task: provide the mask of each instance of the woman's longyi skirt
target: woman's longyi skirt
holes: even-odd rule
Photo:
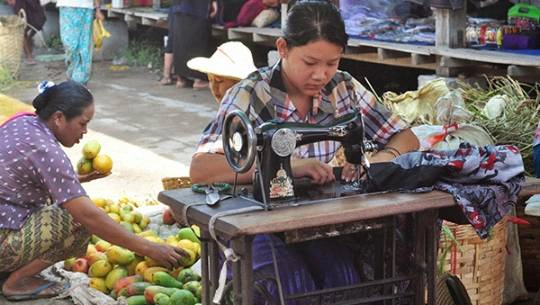
[[[7,272],[16,270],[36,259],[40,259],[46,262],[55,263],[70,257],[77,256],[81,256],[85,254],[90,235],[81,225],[75,223],[71,215],[64,209],[57,206],[47,206],[29,216],[23,227],[19,231],[9,230],[0,230],[0,272]]]

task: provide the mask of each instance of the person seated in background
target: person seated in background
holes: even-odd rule
[[[66,285],[49,281],[40,277],[39,273],[46,268],[69,257],[84,255],[92,233],[112,243],[131,250],[142,256],[149,256],[167,268],[179,267],[179,260],[189,255],[183,249],[148,241],[128,231],[117,223],[102,210],[94,205],[80,183],[107,176],[96,172],[81,176],[77,175],[68,157],[61,146],[71,147],[80,141],[87,132],[87,126],[93,117],[95,109],[93,96],[85,86],[75,81],[67,81],[56,85],[51,82],[41,82],[40,93],[33,101],[35,114],[29,113],[16,115],[0,125],[0,172],[0,272],[9,274],[2,286],[2,293],[8,300],[15,301],[55,296],[67,289]]]
[[[28,24],[24,31],[23,49],[27,60],[26,62],[29,64],[34,64],[36,63],[33,58],[33,44],[32,40],[34,35],[43,28],[46,21],[45,11],[41,5],[39,0],[7,0],[7,3],[13,7],[13,13],[18,14],[20,10],[24,10],[26,15],[26,19]]]
[[[236,41],[230,41],[219,46],[210,58],[202,57],[197,57],[192,59],[187,62],[187,66],[191,69],[207,74],[209,82],[210,89],[217,103],[220,103],[227,90],[256,70],[251,51],[243,43]]]
[[[275,66],[260,69],[228,90],[223,98],[217,116],[205,130],[191,162],[190,175],[193,183],[235,182],[236,174],[230,167],[223,153],[221,134],[225,117],[233,110],[240,110],[248,114],[251,121],[257,124],[272,120],[318,124],[326,124],[341,116],[356,112],[363,114],[366,130],[366,138],[377,143],[382,149],[370,157],[370,163],[391,161],[401,154],[416,150],[419,146],[418,140],[406,124],[377,101],[375,97],[348,73],[338,70],[340,59],[348,40],[344,23],[338,10],[333,4],[322,1],[308,1],[295,4],[290,10],[286,27],[282,30],[284,35],[276,40],[276,46],[281,59]],[[253,241],[253,266],[255,278],[274,274],[271,244],[275,247],[283,290],[286,295],[309,292],[315,289],[353,285],[360,282],[360,277],[354,263],[354,254],[348,245],[337,240],[327,239],[304,242],[297,246],[285,245],[281,239],[274,235],[256,235]],[[327,164],[341,144],[333,141],[325,141],[297,147],[291,159],[292,173],[295,178],[306,177],[316,184],[322,185],[336,180],[332,167]],[[349,181],[356,175],[356,168],[351,164],[345,164],[341,179]],[[237,181],[241,184],[251,183],[255,167],[246,173],[238,174]],[[265,282],[265,286],[273,297],[278,294],[274,282]],[[256,297],[257,305],[265,301]]]

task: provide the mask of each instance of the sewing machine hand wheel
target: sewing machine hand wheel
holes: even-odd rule
[[[222,137],[224,152],[227,162],[233,170],[238,173],[244,173],[250,170],[255,159],[256,153],[256,135],[253,127],[249,119],[245,113],[239,110],[234,110],[227,115],[224,120]]]

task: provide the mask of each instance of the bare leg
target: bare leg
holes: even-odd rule
[[[171,74],[173,62],[173,53],[165,53],[164,56],[163,75],[163,76],[160,82],[161,85],[167,85],[172,84],[171,78]]]
[[[31,293],[41,286],[50,282],[37,276],[41,271],[52,265],[52,263],[46,262],[40,259],[35,259],[26,265],[12,272],[2,286],[2,291],[4,295],[9,296],[25,294]],[[62,285],[59,284],[48,288],[39,293],[42,295],[55,295],[59,292]]]
[[[34,61],[32,53],[33,53],[33,47],[32,36],[30,33],[26,32],[24,36],[23,44],[23,48],[27,59],[27,63],[30,64],[35,64],[36,62]]]

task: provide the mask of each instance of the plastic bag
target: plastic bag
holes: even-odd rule
[[[103,41],[104,38],[108,38],[112,35],[104,28],[102,21],[98,19],[94,19],[93,26],[93,38],[94,46],[96,49],[100,49],[102,47]]]

